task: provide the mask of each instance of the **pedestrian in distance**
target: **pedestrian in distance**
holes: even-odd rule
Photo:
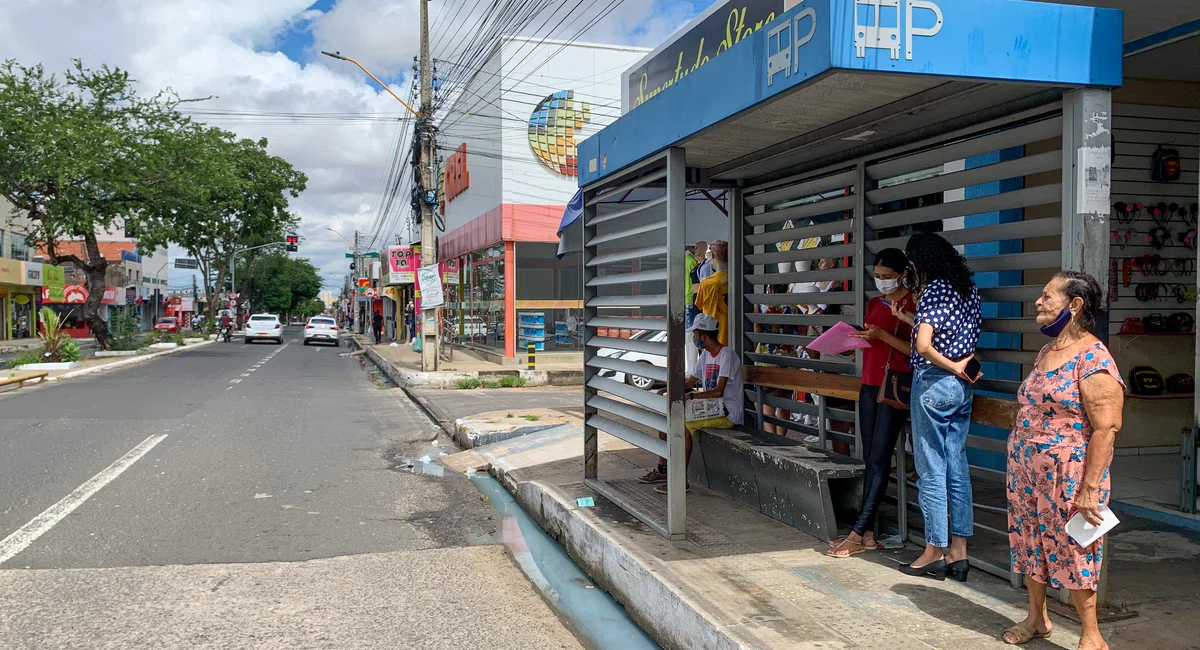
[[[1103,538],[1084,547],[1072,539],[1065,528],[1075,512],[1096,527],[1104,521],[1101,508],[1107,505],[1111,490],[1110,470],[1116,434],[1121,430],[1125,387],[1115,362],[1105,345],[1093,334],[1102,299],[1101,287],[1093,276],[1073,271],[1062,271],[1047,284],[1036,304],[1038,325],[1053,340],[1041,349],[1034,367],[1017,392],[1020,409],[1009,439],[1007,471],[1008,522],[1013,573],[1025,575],[1030,609],[1025,620],[1005,630],[1002,637],[1010,645],[1051,636],[1052,626],[1046,607],[1047,587],[1066,588],[1082,622],[1079,650],[1108,650],[1097,623],[1096,596],[1104,554]]]
[[[697,291],[696,304],[702,313],[714,317],[719,326],[719,342],[723,345],[728,345],[728,284],[727,265],[728,243],[724,241],[714,241],[710,248],[711,262],[713,273],[702,280]]]
[[[911,360],[913,369],[911,411],[915,463],[918,474],[918,501],[924,520],[926,548],[916,560],[899,568],[908,575],[945,579],[946,575],[965,582],[968,574],[967,543],[974,531],[972,491],[966,448],[973,398],[973,385],[982,375],[974,358],[981,322],[981,300],[965,258],[945,239],[931,232],[912,236],[905,247],[910,266],[907,276],[908,287],[918,295],[917,312],[912,316],[893,304],[894,314],[914,327]]]
[[[382,339],[382,329],[384,320],[381,312],[376,310],[373,314],[371,324],[374,337],[376,344],[380,344]]]

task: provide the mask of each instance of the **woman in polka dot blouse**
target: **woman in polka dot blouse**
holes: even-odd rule
[[[901,568],[906,574],[944,579],[947,574],[960,581],[968,579],[967,540],[973,533],[972,493],[965,445],[971,416],[974,377],[966,377],[965,370],[975,351],[981,323],[980,297],[965,259],[949,242],[934,233],[913,235],[905,249],[912,266],[908,278],[918,296],[917,314],[897,314],[913,325],[911,362],[914,370],[911,399],[911,413],[915,463],[918,474],[918,499],[925,525],[926,550],[919,558]]]

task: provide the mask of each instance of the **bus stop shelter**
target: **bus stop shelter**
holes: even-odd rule
[[[986,400],[975,409],[981,427],[1011,418],[1022,365],[1034,362],[1022,339],[1037,330],[1032,318],[1022,318],[1022,303],[1035,301],[1044,282],[1059,269],[1078,269],[1104,279],[1108,274],[1110,164],[1112,155],[1111,90],[1122,85],[1122,11],[1011,0],[806,0],[578,146],[583,207],[585,362],[585,483],[671,540],[686,537],[684,444],[685,196],[696,187],[727,192],[729,217],[729,341],[746,370],[745,430],[775,424],[812,439],[822,455],[838,441],[850,449],[847,468],[860,453],[857,435],[846,434],[857,412],[818,397],[813,404],[776,396],[771,389],[787,389],[828,398],[856,399],[859,369],[853,360],[776,355],[772,347],[798,348],[813,340],[814,328],[857,319],[874,290],[867,267],[874,252],[903,245],[911,233],[932,228],[968,253],[985,301]],[[665,507],[648,507],[647,495],[599,475],[598,434],[609,434],[669,460]],[[829,494],[813,500],[776,485],[769,496],[759,484],[757,500],[787,513],[773,515],[820,536],[832,537]],[[819,302],[835,308],[818,313],[763,314],[756,306],[818,302],[766,291],[769,284],[837,283]],[[637,373],[667,385],[664,396],[609,379],[614,373]],[[635,189],[656,197],[618,211],[598,212],[597,205]],[[663,369],[597,353],[613,349],[664,357]],[[780,421],[763,415],[764,404],[814,417]],[[624,339],[612,333],[623,330],[665,331],[665,338]],[[995,452],[1003,440],[973,434],[975,446]],[[737,483],[736,477],[717,478],[709,457],[708,482]],[[902,479],[900,517],[907,512]],[[816,261],[832,259],[834,268],[820,268]]]

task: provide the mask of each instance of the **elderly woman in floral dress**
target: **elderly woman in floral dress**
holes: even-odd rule
[[[1107,650],[1096,619],[1096,592],[1103,554],[1102,540],[1084,548],[1071,539],[1064,527],[1077,511],[1092,525],[1101,523],[1100,506],[1109,502],[1110,470],[1115,437],[1121,426],[1125,387],[1115,363],[1105,345],[1091,333],[1101,306],[1101,286],[1087,274],[1064,270],[1046,285],[1037,304],[1037,321],[1053,340],[1040,351],[1034,369],[1019,388],[1020,411],[1009,441],[1007,484],[1012,572],[1026,576],[1030,608],[1026,619],[1003,632],[1005,643],[1016,644],[1051,636],[1052,626],[1046,610],[1047,586],[1067,589],[1083,623],[1079,650]]]

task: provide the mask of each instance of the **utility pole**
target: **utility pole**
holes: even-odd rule
[[[428,0],[420,0],[421,41],[420,50],[420,114],[417,125],[417,135],[421,143],[421,166],[422,194],[420,202],[421,226],[421,266],[426,267],[437,264],[435,221],[432,202],[425,196],[436,188],[436,145],[433,121],[432,96],[432,83],[428,19]],[[439,370],[437,309],[426,309],[422,304],[422,371],[431,372]]]
[[[354,305],[353,310],[356,315],[358,329],[361,334],[364,331],[363,320],[364,313],[359,308],[359,304],[364,304],[358,298],[358,279],[364,277],[359,256],[359,233],[357,229],[354,234],[354,248],[353,253],[354,257],[355,279],[353,290]]]

